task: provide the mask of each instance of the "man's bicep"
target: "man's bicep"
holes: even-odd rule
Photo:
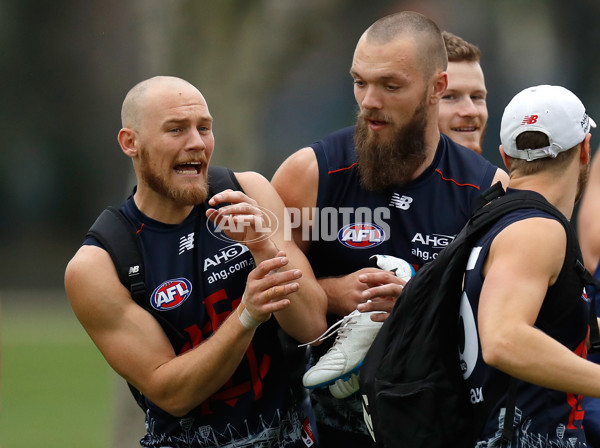
[[[70,262],[65,275],[65,286],[73,311],[94,343],[114,370],[129,381],[137,384],[144,383],[146,374],[175,356],[173,349],[164,332],[156,320],[145,310],[134,302],[126,288],[119,281],[116,271],[108,253],[102,249],[94,246],[83,246],[75,258]]]
[[[318,164],[313,149],[308,147],[300,150],[293,154],[281,165],[272,178],[271,183],[283,201],[286,209],[286,235],[293,238],[296,244],[304,253],[308,251],[312,237],[312,227],[314,208],[316,207],[319,178]]]
[[[485,263],[484,274],[484,281],[480,296],[479,313],[480,326],[493,321],[493,327],[520,321],[531,325],[535,323],[548,288],[556,280],[564,262],[566,243],[566,234],[561,224],[553,219],[541,218],[530,218],[508,226],[495,237]]]
[[[316,204],[319,176],[317,159],[312,148],[308,147],[296,152],[286,159],[275,173],[271,181],[272,184],[275,188],[287,207],[294,207],[298,208],[309,207],[314,207]]]

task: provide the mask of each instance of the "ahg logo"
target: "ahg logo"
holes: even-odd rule
[[[438,234],[428,235],[424,235],[420,233],[416,233],[410,242],[414,243],[416,242],[425,245],[430,246],[434,248],[439,249],[446,247],[449,243],[453,241],[454,237],[452,236]]]
[[[237,243],[221,249],[219,252],[212,257],[206,257],[204,261],[204,273],[210,268],[216,267],[222,263],[227,263],[236,258],[249,251],[249,249],[244,244]]]

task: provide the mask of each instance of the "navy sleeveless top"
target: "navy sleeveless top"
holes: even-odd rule
[[[370,191],[361,186],[353,137],[354,126],[334,132],[319,142],[311,145],[318,161],[319,179],[316,216],[311,243],[307,256],[317,277],[342,276],[369,266],[369,257],[378,253],[403,258],[417,270],[427,262],[435,258],[440,251],[450,243],[466,223],[480,194],[490,186],[498,168],[475,152],[457,144],[442,134],[432,163],[418,178],[405,184],[392,186],[383,192]],[[362,404],[358,393],[343,400],[334,399],[327,389],[315,389],[312,393],[315,414],[319,423],[342,431],[368,435],[362,414]],[[313,349],[315,362],[332,344],[328,340]]]
[[[343,275],[368,266],[368,259],[371,255],[384,254],[402,258],[411,263],[416,270],[431,259],[453,239],[466,222],[480,193],[490,186],[497,168],[478,154],[457,144],[442,134],[433,162],[417,179],[405,184],[392,186],[383,192],[368,191],[360,185],[353,135],[354,127],[349,127],[332,134],[325,139],[312,145],[318,162],[319,176],[316,229],[320,234],[313,236],[308,256],[317,277]]]
[[[279,340],[279,327],[275,319],[271,319],[259,327],[240,365],[224,386],[187,415],[181,418],[170,415],[146,398],[148,409],[146,417],[147,433],[141,441],[143,447],[196,447],[241,446],[305,447],[311,429],[297,398],[301,394],[293,389]],[[120,209],[138,231],[143,245],[147,290],[152,292],[149,298],[150,304],[177,328],[189,335],[191,343],[181,349],[180,354],[198,345],[211,336],[240,303],[248,275],[256,264],[246,245],[213,236],[208,229],[205,215],[206,203],[197,206],[181,224],[173,225],[158,222],[142,214],[131,197]],[[87,244],[99,244],[88,239]]]
[[[582,397],[573,394],[557,391],[517,380],[517,393],[512,446],[565,446],[586,447],[582,423],[584,414],[581,404]],[[484,279],[482,269],[493,240],[503,229],[515,222],[532,217],[557,218],[539,210],[525,209],[513,212],[502,218],[474,247],[466,270],[464,292],[461,304],[461,320],[464,331],[464,347],[459,348],[463,373],[470,395],[470,402],[476,411],[482,408],[492,388],[491,383],[504,383],[508,388],[508,378],[506,374],[484,363],[479,342],[477,319],[479,296]],[[586,296],[581,279],[574,269],[576,259],[582,260],[578,245],[569,240],[564,263],[556,283],[549,288],[536,323],[537,327],[581,357],[586,357],[586,340],[588,329],[589,300]],[[494,397],[492,406],[483,431],[478,440],[478,446],[492,446],[500,438],[504,424],[504,408],[506,404],[506,392],[499,397]]]

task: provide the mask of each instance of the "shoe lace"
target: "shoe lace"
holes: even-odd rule
[[[356,315],[351,313],[343,318],[332,325],[321,335],[314,340],[304,344],[298,345],[298,347],[302,347],[310,345],[316,342],[323,341],[329,338],[335,334],[337,334],[337,336],[333,346],[340,338],[345,338],[347,332],[351,331],[350,325],[356,323],[355,319]]]

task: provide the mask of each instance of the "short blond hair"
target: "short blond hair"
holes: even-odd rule
[[[423,15],[416,12],[408,11],[404,11],[386,16],[378,20],[369,27],[365,33],[367,42],[383,43],[387,43],[401,37],[412,36],[419,47],[419,53],[423,60],[422,62],[423,74],[426,79],[430,77],[438,70],[445,71],[447,68],[448,60],[444,43],[441,31],[435,22]]]
[[[448,31],[443,31],[442,34],[444,41],[449,62],[480,62],[481,54],[479,47]]]

